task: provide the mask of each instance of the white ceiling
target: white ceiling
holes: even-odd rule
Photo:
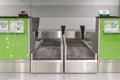
[[[36,5],[119,5],[119,0],[0,0],[0,5],[31,5],[29,4]]]
[[[30,5],[30,0],[0,0],[0,5]]]
[[[31,0],[33,6],[34,5],[119,5],[118,2],[119,4],[119,0]]]

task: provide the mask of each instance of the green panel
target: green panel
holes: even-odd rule
[[[103,30],[104,32],[105,21],[119,21],[119,32],[120,30],[120,19],[118,18],[100,18],[100,53],[99,51],[100,55],[99,53],[100,57],[99,55],[100,60],[120,60],[120,33],[104,33]]]
[[[0,33],[0,60],[27,60],[29,59],[28,54],[29,53],[28,48],[28,18],[0,18],[0,21],[8,21],[8,26],[10,30],[10,21],[23,21],[24,23],[24,33]]]

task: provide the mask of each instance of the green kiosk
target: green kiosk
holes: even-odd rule
[[[30,70],[30,58],[29,60],[30,56],[30,30],[29,25],[30,27],[30,18],[26,18],[14,17],[0,17],[0,72],[29,72]]]
[[[98,72],[120,72],[120,17],[108,16],[110,17],[96,17],[96,34],[97,38],[96,41],[97,47],[96,45],[96,50],[98,53]]]

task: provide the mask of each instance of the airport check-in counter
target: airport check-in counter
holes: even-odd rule
[[[12,16],[4,16],[0,17],[0,72],[30,72],[30,65],[29,67],[30,61],[30,55],[29,57],[30,50],[30,46],[29,48],[30,44],[29,40],[30,38],[30,19],[32,18],[28,17],[24,17]]]
[[[74,30],[65,30],[64,34],[63,35],[61,30],[52,30],[48,29],[50,30],[39,30],[37,45],[35,51],[31,53],[31,73],[96,73],[97,71],[97,55],[91,47],[92,45],[91,41],[92,35],[95,32],[85,32],[85,36],[84,40],[81,39],[81,35],[80,31]],[[84,41],[85,40],[87,41]]]
[[[120,72],[120,67],[119,69],[120,63],[120,47],[119,49],[120,45],[120,17],[110,16],[106,16],[108,17],[96,17],[96,28],[94,37],[95,41],[93,44],[95,46],[94,49],[98,54],[98,72]]]
[[[39,18],[21,17],[1,17],[0,20],[1,20],[0,23],[0,42],[1,40],[0,47],[0,65],[1,67],[0,72],[22,72],[41,73],[96,73],[97,71],[97,55],[91,46],[92,46],[91,40],[92,36],[92,33],[88,31],[88,33],[86,30],[84,37],[81,35],[81,31],[77,30],[65,30],[64,28],[64,34],[62,27],[61,30],[40,30],[38,29],[39,25]],[[34,44],[37,43],[37,45]]]
[[[39,38],[37,42],[38,42],[38,44],[35,51],[31,54],[31,73],[63,73],[63,43],[61,37],[61,31],[51,30],[43,30],[39,31],[39,35],[38,38]]]
[[[80,31],[72,31],[66,30],[63,39],[64,37],[64,47],[65,45],[64,56],[65,56],[64,59],[65,60],[64,65],[65,69],[65,73],[97,73],[97,53],[93,50],[91,46],[92,46],[92,41],[91,43],[92,34],[94,33],[90,32],[85,32],[85,37],[80,37],[82,36]]]
[[[23,17],[13,16],[1,16],[0,19],[0,43],[1,41],[0,46],[0,72],[30,72],[30,53],[33,49],[34,51],[35,41],[35,34],[34,34],[35,32],[34,27],[38,27],[39,26],[38,22],[39,24],[39,18],[28,17],[24,16],[26,17],[21,16]]]

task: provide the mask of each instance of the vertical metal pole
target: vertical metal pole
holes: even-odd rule
[[[85,26],[83,25],[80,26],[81,32],[81,38],[83,41],[84,37]]]
[[[63,73],[65,73],[65,45],[64,38],[65,28],[66,26],[65,25],[61,25],[62,36],[63,44]]]

